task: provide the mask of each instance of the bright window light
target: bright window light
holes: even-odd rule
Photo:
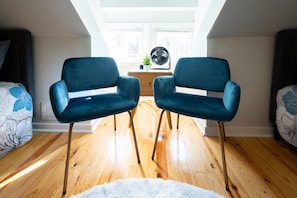
[[[152,25],[148,24],[140,25],[127,24],[127,28],[122,28],[123,24],[120,25],[122,26],[117,28],[118,24],[109,24],[106,33],[107,43],[111,56],[114,57],[119,64],[122,65],[126,63],[140,63],[145,55],[150,53],[153,48],[159,46],[165,47],[169,52],[171,59],[171,61],[175,62],[181,57],[189,56],[191,49],[192,51],[193,35],[193,29],[188,26],[177,26],[173,28],[160,25]]]
[[[168,30],[164,29],[157,30],[156,35],[157,33],[157,45],[160,46],[164,47],[168,50],[170,54],[171,60],[175,62],[181,57],[189,56],[190,52],[192,48],[192,30],[188,29],[184,29],[180,28],[180,29],[173,30],[167,29]]]
[[[123,63],[123,62],[127,63],[132,62],[139,62],[142,56],[141,51],[143,47],[142,45],[143,33],[142,29],[134,28],[136,29],[112,29],[108,31],[107,37],[108,41],[107,41],[112,58],[113,57],[119,62]]]

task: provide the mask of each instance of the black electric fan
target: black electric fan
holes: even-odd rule
[[[154,65],[150,68],[152,69],[160,69],[169,70],[171,67],[171,62],[169,53],[167,49],[159,46],[152,49],[150,54],[152,62],[156,65]],[[164,66],[167,62],[168,64],[168,65],[164,67]]]

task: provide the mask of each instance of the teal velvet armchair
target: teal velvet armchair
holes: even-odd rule
[[[54,114],[58,121],[62,123],[69,123],[68,142],[67,155],[65,168],[63,194],[66,194],[71,143],[72,129],[75,122],[86,121],[111,115],[115,115],[127,111],[130,116],[130,120],[138,162],[140,163],[139,155],[132,115],[130,111],[136,107],[138,103],[140,94],[140,84],[138,78],[127,76],[120,76],[116,63],[111,57],[82,57],[80,58],[72,58],[65,60],[62,71],[62,76],[61,80],[51,85],[50,90],[50,98]],[[116,91],[112,92],[80,96],[72,98],[69,93],[72,93],[91,90],[96,90],[111,87],[116,87]],[[116,128],[116,121],[115,124],[115,130]]]
[[[224,122],[231,121],[234,117],[236,115],[240,99],[240,86],[236,83],[230,80],[230,74],[229,65],[227,61],[223,59],[206,57],[195,57],[191,58],[180,58],[176,65],[173,76],[160,76],[155,79],[153,84],[155,104],[162,109],[157,129],[152,157],[154,159],[162,118],[164,111],[174,112],[178,114],[177,119],[177,127],[178,129],[179,115],[181,114],[187,116],[217,121],[221,147],[224,174],[226,189],[229,190],[227,170],[225,157],[224,144],[225,137]],[[221,93],[222,97],[216,97],[194,94],[183,92],[178,92],[176,88],[177,87],[189,88]]]

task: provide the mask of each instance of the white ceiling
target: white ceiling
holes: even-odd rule
[[[120,0],[99,0],[102,7],[106,7],[104,8],[111,7],[181,7],[196,7],[198,6],[198,2],[199,0],[161,0],[149,0],[151,1],[145,0],[124,0],[126,1]]]
[[[100,9],[102,20],[107,23],[147,23],[152,22],[159,23],[157,22],[170,23],[180,23],[187,22],[194,23],[195,19],[195,13],[197,9],[198,5],[198,0],[182,0],[184,1],[176,0],[162,0],[164,1],[156,0],[152,0],[148,1],[142,0],[128,0],[124,1],[116,0],[100,0]]]
[[[138,9],[140,8],[134,9],[130,8],[128,9],[103,9],[104,14],[103,15],[103,20],[107,23],[148,23],[152,22],[157,23],[194,23],[195,19],[195,13],[193,9],[156,9],[150,8],[152,9]],[[183,17],[178,17],[178,16],[182,16]]]
[[[163,20],[166,22],[173,20],[176,22],[183,22],[197,20],[194,16],[202,1],[194,0],[152,0],[148,1],[140,0],[66,0],[0,0],[0,27],[20,27],[28,29],[36,36],[89,36],[89,32],[71,3],[74,1],[82,3],[91,2],[97,2],[101,5],[105,15],[105,20],[115,21],[118,20],[126,21],[131,20],[129,13],[133,16],[133,8],[137,21],[140,22],[148,18],[155,20]],[[267,36],[274,35],[278,30],[286,28],[297,28],[297,0],[227,0],[219,16],[209,34],[210,37],[231,36]]]
[[[270,36],[275,35],[278,31],[282,29],[293,28],[297,28],[297,0],[227,0],[222,10],[209,34],[209,37],[221,37],[228,36],[226,37],[247,36]]]

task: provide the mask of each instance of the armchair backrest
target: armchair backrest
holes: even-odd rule
[[[119,73],[116,63],[113,58],[107,57],[82,57],[80,58],[74,58],[66,59],[63,65],[62,74],[62,80],[64,80],[67,86],[69,92],[73,92],[80,91],[96,89],[109,87],[116,86],[118,81]]]
[[[189,58],[180,58],[177,63],[174,72],[175,85],[183,87],[201,89],[205,90],[219,92],[223,92],[226,84],[229,79],[230,81],[230,74],[229,65],[227,60],[218,58],[206,57],[193,57]]]

